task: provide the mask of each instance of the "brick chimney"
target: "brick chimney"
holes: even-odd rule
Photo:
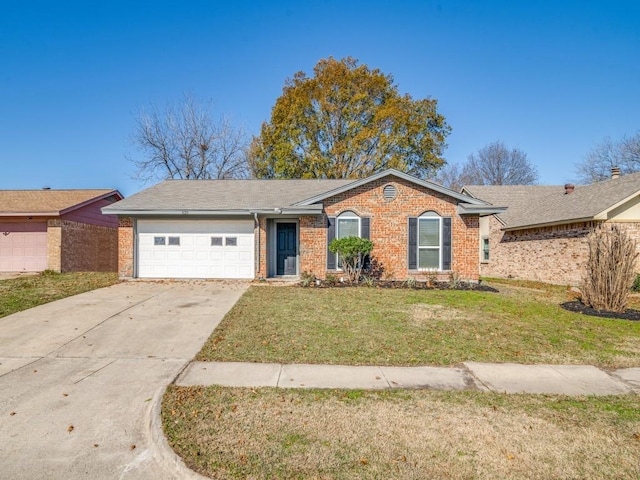
[[[573,193],[573,192],[575,189],[575,185],[569,183],[564,185],[565,193],[567,195]]]
[[[611,170],[611,178],[614,179],[618,178],[620,175],[620,168],[618,167],[612,167]]]

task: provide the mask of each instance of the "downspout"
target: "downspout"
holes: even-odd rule
[[[257,249],[256,255],[255,256],[257,261],[256,262],[256,274],[258,274],[260,270],[260,236],[261,238],[260,231],[260,226],[258,218],[258,213],[254,211],[254,216],[255,224],[258,230]]]

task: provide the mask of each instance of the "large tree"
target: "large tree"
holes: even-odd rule
[[[577,165],[577,171],[580,181],[584,183],[590,183],[605,180],[611,177],[611,169],[617,166],[622,174],[626,174],[640,171],[640,130],[635,135],[629,136],[624,136],[618,141],[614,141],[610,138],[606,138],[589,152],[587,154],[582,162]]]
[[[259,178],[353,178],[364,177],[381,170],[391,168],[418,175],[429,175],[445,162],[441,157],[450,128],[445,119],[437,110],[437,101],[431,98],[415,100],[407,94],[401,95],[391,76],[359,64],[357,60],[348,57],[339,61],[331,57],[318,61],[312,78],[301,72],[286,80],[283,92],[273,108],[270,121],[263,123],[260,135],[254,138],[250,150],[252,173]]]
[[[528,160],[525,152],[518,148],[509,148],[500,140],[487,145],[476,152],[469,155],[466,162],[461,166],[454,164],[450,164],[443,168],[433,179],[450,188],[458,190],[465,185],[530,185],[538,182],[538,173],[536,167]]]
[[[143,109],[136,119],[136,126],[132,138],[132,142],[142,154],[138,157],[130,159],[136,167],[136,177],[145,181],[157,179],[217,179],[247,177],[248,172],[246,155],[249,143],[247,137],[241,129],[235,128],[227,118],[214,119],[210,101],[198,101],[186,94],[179,105],[170,104],[163,112],[153,105],[148,111]]]

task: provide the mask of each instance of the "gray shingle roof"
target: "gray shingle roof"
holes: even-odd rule
[[[476,197],[497,205],[509,207],[499,217],[505,224],[505,228],[512,229],[528,227],[539,225],[569,223],[591,219],[621,202],[640,193],[640,172],[584,186],[576,186],[573,193],[567,194],[563,185],[551,186],[465,186],[464,191]]]
[[[307,180],[168,180],[146,189],[104,209],[104,213],[116,213],[120,211],[174,210],[213,211],[265,209],[272,209],[285,207],[330,190],[352,183],[355,180],[329,179],[311,179]]]
[[[465,213],[495,213],[496,209],[487,203],[467,195],[450,190],[438,184],[417,178],[396,170],[389,169],[362,179],[302,179],[280,180],[168,180],[138,193],[110,206],[103,208],[103,213],[132,215],[177,214],[183,213],[196,214],[241,214],[279,209],[292,213],[300,213],[304,211],[319,213],[322,207],[321,200],[378,179],[394,176],[450,196],[458,202],[458,207],[463,209]]]

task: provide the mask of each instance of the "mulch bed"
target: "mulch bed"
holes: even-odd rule
[[[462,282],[458,282],[454,285],[448,282],[436,282],[432,283],[422,282],[409,283],[405,281],[390,281],[380,280],[371,285],[364,282],[352,285],[347,282],[332,282],[322,281],[319,286],[315,282],[304,288],[355,288],[359,287],[366,288],[395,289],[432,290],[454,290],[477,291],[499,293],[497,289],[481,283]]]
[[[577,300],[573,301],[562,303],[561,307],[569,311],[592,316],[617,319],[621,319],[633,321],[640,321],[640,310],[629,309],[621,313],[597,310],[585,305]]]

